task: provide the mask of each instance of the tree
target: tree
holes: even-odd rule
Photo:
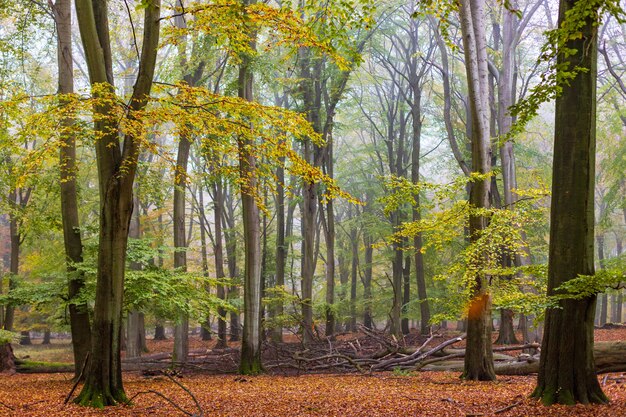
[[[257,158],[253,152],[254,136],[248,137],[238,136],[239,177],[242,182],[241,194],[242,204],[245,254],[244,283],[244,323],[239,372],[243,374],[256,374],[262,372],[261,355],[261,299],[262,295],[261,252],[261,236],[259,210],[256,194],[259,180],[257,174]],[[244,100],[253,101],[253,91],[252,54],[256,49],[256,34],[245,16],[244,10],[244,32],[249,38],[249,51],[243,52],[240,59],[238,82],[238,96]],[[242,0],[244,8],[255,3],[255,0]],[[250,126],[250,130],[254,131],[254,126]]]
[[[587,2],[579,0],[560,0],[556,46],[558,51],[556,73],[561,91],[556,100],[552,196],[548,278],[548,295],[556,295],[560,285],[580,275],[594,275],[594,201],[596,122],[597,32],[599,2]],[[599,385],[595,372],[593,352],[593,330],[596,296],[591,295],[580,299],[562,299],[557,308],[549,308],[546,312],[545,327],[537,385],[532,396],[542,400],[543,404],[605,403],[609,401]]]
[[[133,185],[140,146],[139,132],[135,130],[125,132],[121,142],[111,97],[113,90],[112,58],[109,31],[107,2],[103,0],[76,0],[77,17],[91,85],[96,102],[94,109],[94,129],[97,139],[95,143],[100,195],[100,224],[97,269],[96,297],[94,311],[91,358],[82,391],[75,400],[79,404],[101,407],[127,401],[122,381],[120,354],[121,336],[122,305],[129,225],[133,208]],[[151,0],[145,6],[142,48],[137,76],[126,117],[127,121],[135,121],[135,113],[143,109],[147,103],[153,79],[159,39],[160,19],[160,0]]]
[[[481,175],[472,185],[470,196],[470,203],[473,211],[470,215],[469,224],[470,241],[476,241],[488,223],[488,217],[479,211],[490,207],[490,175],[491,169],[489,115],[489,99],[486,40],[485,29],[484,0],[465,0],[460,3],[459,12],[461,23],[469,96],[472,132],[472,171]],[[489,279],[482,270],[477,270],[472,284],[472,298],[468,307],[467,348],[463,378],[473,380],[496,380],[493,365],[491,339],[491,302],[488,287]]]

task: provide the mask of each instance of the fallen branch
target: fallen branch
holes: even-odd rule
[[[64,405],[68,403],[71,397],[75,391],[78,385],[82,379],[87,364],[90,356],[90,352],[87,352],[82,366],[79,374],[76,378],[76,380],[72,388],[66,397],[64,403]]]
[[[421,354],[421,349],[435,336],[431,335],[427,341],[422,346],[422,347],[410,355],[398,358],[397,357],[389,359],[373,366],[372,367],[372,371],[381,370],[389,370],[396,366],[407,365],[411,365],[420,361],[442,350],[446,347],[463,340],[466,336],[464,335],[448,340]]]
[[[493,414],[499,414],[505,412],[518,406],[522,404],[522,401],[519,401],[515,403],[494,411]]]

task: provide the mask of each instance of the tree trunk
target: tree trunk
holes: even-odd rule
[[[204,189],[201,182],[198,188],[198,212],[200,232],[202,265],[203,276],[208,279],[209,277],[209,272],[207,248],[206,229],[205,219],[206,219],[204,207]],[[212,339],[211,321],[207,310],[205,319],[201,326],[201,338],[204,342]],[[211,294],[211,290],[208,284],[207,284],[205,289],[207,294]]]
[[[223,225],[226,227],[224,232],[229,274],[230,278],[234,280],[239,278],[239,271],[237,261],[237,238],[235,230],[235,219],[233,198],[232,194],[227,203],[228,213],[224,212]],[[240,330],[239,319],[240,312],[237,310],[230,313],[230,341],[240,341]],[[228,290],[228,299],[234,299],[239,297],[239,289],[237,285],[231,285]]]
[[[214,254],[216,270],[216,278],[222,281],[225,277],[224,265],[223,242],[222,224],[224,201],[223,192],[223,188],[221,179],[217,179],[214,185],[214,215],[215,231],[214,246],[213,250]],[[218,327],[216,348],[223,348],[227,347],[226,309],[223,307],[218,307]],[[217,297],[222,300],[226,301],[226,295],[225,286],[222,282],[217,284]]]
[[[15,373],[16,367],[15,362],[15,358],[11,344],[8,342],[0,343],[0,374],[7,374],[11,375]]]
[[[285,160],[281,160],[279,166],[276,171],[277,182],[276,199],[276,262],[276,288],[280,288],[284,289],[285,283],[285,272],[287,249],[285,237],[285,174],[283,164]],[[272,340],[276,342],[283,342],[283,330],[281,325],[275,324],[272,330]],[[284,314],[284,305],[282,301],[280,302],[275,302],[274,310],[273,314],[275,318],[280,317]]]
[[[15,214],[9,214],[10,251],[9,282],[9,293],[16,287],[16,278],[19,273],[19,260],[21,241],[21,235],[19,231],[19,224]],[[10,301],[5,308],[4,325],[4,329],[12,332],[14,323],[15,307]],[[18,201],[18,192],[14,190],[10,192],[10,198],[11,204],[16,206],[15,209],[17,209]]]
[[[363,325],[369,329],[373,328],[372,309],[372,295],[371,288],[373,268],[372,264],[373,260],[373,243],[371,237],[365,230],[363,234],[364,250],[364,276],[363,278],[364,292],[363,296],[364,300],[364,308]]]
[[[41,344],[44,345],[50,345],[51,343],[51,333],[49,329],[46,329],[44,332],[44,336]]]
[[[161,324],[159,323],[155,325],[155,330],[154,339],[152,340],[156,340],[160,341],[163,340],[167,340],[167,338],[165,334],[165,327]]]
[[[261,322],[261,302],[262,292],[261,259],[261,237],[259,211],[255,196],[258,192],[257,163],[253,150],[254,144],[254,137],[247,137],[240,135],[238,139],[239,176],[242,182],[242,190],[241,194],[243,219],[245,255],[244,284],[244,322],[239,371],[242,374],[257,374],[263,371],[261,360],[261,343],[262,339]],[[251,68],[251,57],[246,54],[241,54],[238,81],[239,97],[249,101],[253,101],[253,76]],[[249,38],[249,46],[253,51],[256,47],[256,36],[251,27],[246,26],[244,32]],[[244,7],[254,4],[256,0],[243,0]],[[244,10],[244,23],[248,24],[248,18]]]
[[[331,198],[326,205],[326,231],[325,235],[326,245],[326,306],[326,323],[325,336],[332,337],[335,332],[335,316],[333,307],[334,305],[335,281],[335,223],[333,206],[333,201]],[[327,173],[331,179],[333,176],[333,163],[332,142],[327,143],[328,160],[327,163]]]
[[[303,185],[302,236],[302,271],[301,285],[302,299],[303,341],[306,345],[312,341],[314,332],[313,327],[312,291],[315,266],[315,243],[316,229],[317,207],[316,185],[306,181]],[[310,148],[314,146],[311,142],[304,143],[305,153],[305,160],[310,161]]]
[[[601,294],[600,299],[600,313],[598,322],[599,326],[604,326],[608,321],[608,296],[606,291]],[[598,258],[600,269],[604,268],[605,258],[605,245],[604,234],[599,234],[596,238],[598,249]]]
[[[616,303],[616,316],[613,321],[616,323],[622,323],[623,311],[623,290],[619,288]],[[618,257],[623,253],[623,242],[621,236],[616,236],[616,251]],[[625,213],[626,216],[626,210]]]
[[[96,293],[90,362],[82,391],[74,401],[80,404],[101,407],[127,401],[122,382],[120,350],[125,260],[129,226],[133,206],[132,191],[141,139],[128,132],[124,135],[122,147],[116,120],[112,120],[113,109],[110,95],[113,91],[112,60],[109,37],[108,12],[105,0],[76,0],[77,16],[91,84],[108,84],[106,91],[95,91],[97,98],[107,98],[94,106],[94,113],[100,117],[95,120],[94,126],[98,139],[95,146],[100,190],[100,227],[98,251]],[[160,1],[154,0],[147,5],[144,12],[144,28],[142,48],[137,79],[126,117],[133,118],[135,112],[144,108],[151,88],[158,46]]]
[[[554,153],[548,279],[548,295],[555,295],[555,289],[563,283],[580,275],[594,275],[594,202],[597,51],[597,11],[592,9],[584,25],[580,29],[581,37],[571,37],[565,46],[571,52],[570,56],[558,55],[557,65],[570,64],[566,71],[571,71],[574,66],[587,69],[580,72],[562,88],[562,93],[556,100]],[[596,297],[592,296],[580,300],[568,299],[559,302],[559,307],[547,310],[537,386],[532,395],[546,404],[604,403],[609,402],[597,381],[593,353],[593,325]],[[559,10],[559,27],[565,23],[567,11],[572,9],[579,0],[561,0]]]
[[[141,356],[141,351],[140,328],[139,324],[140,314],[136,309],[132,309],[128,314],[126,325],[126,338],[125,349],[127,358],[135,358]],[[140,206],[138,197],[135,189],[133,201],[133,206],[138,209],[133,209],[129,231],[129,238],[137,240],[141,238],[140,220],[138,207],[139,209]],[[133,271],[140,271],[142,268],[142,264],[135,262],[131,262],[129,269]]]
[[[405,256],[403,271],[403,290],[402,313],[401,328],[403,336],[410,333],[409,320],[407,316],[408,312],[408,305],[410,301],[410,274],[411,256]]]
[[[484,0],[461,0],[459,10],[463,40],[468,85],[472,132],[472,171],[483,175],[491,172],[489,119],[489,109],[488,100],[489,96],[485,29]],[[471,380],[496,380],[493,366],[491,334],[491,300],[487,286],[490,279],[478,270],[475,274],[468,313],[467,326],[467,352],[464,369],[463,378]],[[470,200],[472,209],[490,208],[490,178],[475,181],[472,185]],[[469,223],[469,235],[472,242],[476,241],[487,226],[487,217],[471,213]]]
[[[349,321],[350,325],[348,330],[352,332],[356,332],[356,302],[358,273],[359,257],[359,251],[358,234],[356,228],[352,228],[350,236],[351,238],[352,257],[351,262],[350,303],[350,319]]]
[[[76,186],[76,149],[74,134],[68,133],[60,135],[63,146],[59,147],[60,157],[61,214],[63,225],[63,232],[68,279],[68,296],[70,301],[77,296],[84,286],[84,274],[76,269],[75,265],[83,261]],[[71,0],[57,0],[53,6],[53,10],[57,31],[58,90],[59,94],[70,94],[74,92],[71,28]],[[88,308],[86,304],[70,302],[69,307],[70,323],[74,361],[74,378],[78,377],[87,354],[91,348],[91,332]],[[68,117],[62,120],[63,125],[69,127],[75,123],[74,118]]]

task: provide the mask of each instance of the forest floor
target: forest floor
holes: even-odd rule
[[[178,383],[189,389],[201,407],[204,416],[441,416],[578,416],[626,416],[626,374],[606,374],[599,377],[605,391],[611,400],[610,405],[569,407],[561,406],[545,407],[528,397],[534,387],[536,376],[500,376],[495,383],[461,381],[457,372],[384,372],[371,375],[339,374],[267,375],[252,377],[241,377],[231,374],[213,375],[190,373],[174,378]],[[200,415],[193,398],[178,385],[163,375],[148,377],[136,372],[126,372],[123,377],[128,397],[135,397],[132,406],[120,406],[102,410],[94,410],[63,403],[73,385],[70,374],[18,374],[11,376],[0,376],[0,416],[169,416]],[[37,346],[16,349],[16,356],[28,355],[34,360],[62,360],[67,353],[65,344],[58,341],[50,347]],[[596,329],[596,340],[626,340],[626,326],[612,329]],[[170,351],[171,341],[149,343],[150,353]],[[185,411],[176,408],[161,397],[148,391],[156,391],[173,401]],[[193,340],[191,349],[207,346],[207,342]]]

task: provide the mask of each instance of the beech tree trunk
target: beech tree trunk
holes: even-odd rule
[[[276,199],[276,280],[275,284],[277,288],[281,287],[284,288],[285,282],[285,274],[286,258],[288,249],[285,238],[285,188],[284,184],[285,178],[285,174],[283,165],[284,161],[283,159],[276,171],[277,182]],[[283,330],[281,325],[275,325],[272,331],[272,340],[276,342],[283,342]],[[274,308],[273,317],[281,317],[284,313],[284,306],[283,302],[277,302]]]
[[[221,179],[217,179],[213,187],[214,193],[214,215],[215,231],[214,246],[213,250],[214,254],[216,269],[216,279],[221,280],[225,279],[224,263],[223,242],[222,223],[224,202],[223,193],[223,188]],[[226,309],[222,307],[218,307],[218,327],[216,348],[223,348],[227,347],[227,342]],[[217,288],[217,295],[219,299],[226,301],[226,288],[224,284],[218,283]]]
[[[568,57],[558,54],[557,65],[569,64],[568,71],[575,67],[586,68],[566,85],[562,85],[562,93],[556,100],[552,196],[548,278],[548,295],[555,295],[555,289],[563,283],[580,275],[594,275],[594,201],[596,106],[597,48],[597,10],[592,10],[580,32],[581,36],[570,40],[560,48],[567,48],[572,54]],[[580,300],[568,299],[559,302],[559,308],[547,309],[537,385],[532,396],[542,400],[543,404],[607,403],[608,399],[602,391],[597,379],[593,354],[593,325],[596,297],[592,296]],[[559,8],[559,28],[565,23],[567,11],[572,9],[580,0],[561,0]]]
[[[49,329],[46,329],[44,332],[44,336],[41,344],[44,345],[49,345],[51,342],[51,333]]]
[[[488,100],[489,96],[486,45],[484,0],[462,0],[459,7],[469,94],[472,134],[472,171],[479,174],[488,174],[491,170],[489,116]],[[496,380],[493,366],[491,333],[492,329],[491,316],[491,301],[488,289],[489,277],[477,270],[474,279],[467,319],[467,352],[464,369],[463,378],[471,380]],[[490,208],[490,179],[483,179],[473,182],[470,194],[470,202],[473,209]],[[487,227],[488,219],[482,216],[471,213],[469,223],[469,237],[472,242],[478,239],[483,230]]]
[[[167,338],[165,334],[165,329],[163,325],[161,324],[156,324],[155,327],[155,332],[153,341],[154,340],[167,340]]]
[[[253,150],[255,138],[239,136],[238,141],[239,175],[242,182],[242,190],[241,194],[243,219],[245,255],[244,284],[244,322],[239,371],[242,374],[257,374],[263,371],[261,360],[261,343],[262,339],[261,322],[262,273],[261,268],[261,236],[259,210],[255,197],[258,192],[257,163]],[[251,57],[246,54],[242,54],[239,68],[238,85],[238,93],[239,97],[249,101],[253,101],[253,76],[251,68]],[[256,46],[256,35],[250,27],[246,27],[244,32],[249,38],[249,47],[254,50]],[[254,4],[256,0],[243,0],[244,7]]]
[[[128,234],[133,204],[132,194],[140,143],[139,139],[130,133],[126,133],[121,143],[116,120],[111,119],[112,109],[112,100],[104,100],[94,105],[94,112],[98,117],[93,124],[98,138],[95,145],[100,191],[100,223],[96,293],[90,362],[82,391],[74,401],[80,404],[101,407],[127,401],[122,382],[120,354],[124,275]],[[97,98],[113,93],[112,59],[109,34],[107,2],[103,0],[76,0],[77,17],[91,84],[101,84],[110,86],[105,92],[95,91]],[[160,13],[160,0],[153,0],[147,4],[144,13],[144,32],[138,74],[129,107],[128,117],[132,118],[135,112],[145,107],[152,83],[159,39]]]
[[[227,256],[229,275],[231,279],[239,279],[239,270],[237,260],[237,236],[235,230],[235,211],[232,192],[226,199],[226,188],[224,188],[224,198],[226,202],[227,211],[224,211],[223,224],[224,227],[225,245]],[[230,312],[230,341],[240,341],[240,330],[239,319],[240,313],[238,310]],[[228,299],[234,299],[239,297],[239,289],[237,285],[232,285],[228,290]]]
[[[60,168],[61,214],[63,226],[63,234],[67,264],[70,325],[74,360],[74,378],[78,377],[87,354],[91,347],[91,331],[88,308],[86,304],[78,304],[71,302],[80,292],[84,286],[84,274],[76,269],[75,265],[83,262],[82,251],[82,244],[79,219],[76,186],[76,148],[74,135],[69,132],[60,136],[63,144],[59,149]],[[71,30],[71,0],[57,0],[52,8],[57,30],[58,91],[61,95],[74,93],[73,64]],[[75,120],[70,116],[61,121],[68,128],[74,124]]]
[[[599,326],[604,326],[608,321],[608,296],[605,290],[600,296],[600,309],[598,321]],[[604,234],[600,233],[596,238],[596,241],[598,249],[598,258],[600,269],[604,268],[605,256],[605,243]]]
[[[15,365],[15,358],[11,344],[12,343],[6,342],[4,343],[0,343],[0,374],[7,374],[11,375],[15,373],[16,366]]]

